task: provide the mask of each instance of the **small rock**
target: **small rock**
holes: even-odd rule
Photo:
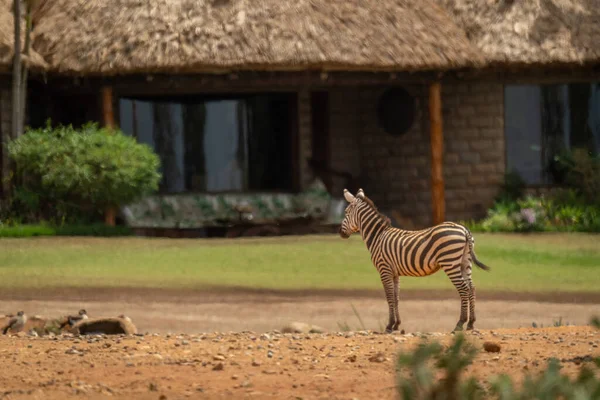
[[[324,333],[325,329],[319,326],[300,322],[292,322],[284,327],[282,330],[283,333]]]
[[[256,360],[254,360],[253,359],[252,366],[255,366],[256,367],[261,365],[261,362]]]
[[[380,352],[378,352],[378,353],[370,357],[369,360],[370,362],[374,362],[379,363],[385,362],[386,359],[384,354]]]
[[[67,350],[66,349],[65,354],[75,355],[82,354],[79,351],[73,348],[71,348]]]
[[[356,354],[353,354],[347,357],[347,361],[351,362],[353,362],[351,363],[356,362],[357,358]]]
[[[212,369],[214,371],[222,371],[224,368],[224,364],[221,362],[217,363]]]
[[[500,352],[501,348],[500,344],[493,342],[487,341],[483,343],[483,347],[486,352],[493,352],[495,353]]]
[[[261,334],[260,337],[261,340],[271,340],[271,336],[269,334],[263,333],[265,334]]]
[[[218,361],[224,361],[225,359],[226,358],[222,355],[215,355],[214,357],[213,355],[213,360]]]

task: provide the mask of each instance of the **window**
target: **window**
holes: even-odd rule
[[[139,141],[152,147],[160,157],[163,177],[159,190],[164,193],[190,192],[283,191],[293,191],[293,156],[295,94],[266,94],[233,97],[135,98],[120,98],[120,126],[124,133],[135,136]]]
[[[553,183],[551,164],[554,157],[562,151],[578,147],[583,147],[596,154],[600,152],[600,83],[579,83],[577,84],[540,85],[506,85],[505,90],[505,129],[507,160],[507,169],[518,172],[527,184],[548,184]]]

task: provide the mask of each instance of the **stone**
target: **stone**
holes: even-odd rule
[[[281,331],[283,333],[324,333],[325,329],[321,327],[301,322],[291,322],[282,328]]]
[[[221,362],[217,363],[212,369],[214,371],[222,371],[224,368],[224,364]]]
[[[501,348],[500,344],[493,342],[487,341],[483,343],[483,347],[486,352],[492,352],[496,353],[500,352]]]
[[[370,357],[369,356],[369,361],[372,362],[378,363],[382,363],[386,361],[385,355],[382,353],[380,352],[376,354]]]

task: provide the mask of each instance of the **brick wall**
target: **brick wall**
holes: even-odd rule
[[[329,95],[329,104],[330,108],[329,125],[330,132],[331,166],[335,170],[349,173],[356,177],[360,176],[361,170],[360,135],[362,130],[361,126],[362,118],[360,114],[361,106],[361,92],[356,88],[345,88],[331,91]],[[334,177],[332,180],[332,188],[334,195],[341,197],[343,192],[342,192],[347,183],[345,179],[340,177]]]
[[[460,220],[483,217],[493,201],[503,180],[505,169],[504,108],[503,85],[495,83],[455,83],[443,85],[444,144],[446,149],[444,167],[446,202],[446,218],[452,220]]]
[[[384,88],[349,88],[332,90],[330,95],[331,117],[332,167],[356,174],[360,184],[381,210],[390,216],[393,210],[406,219],[411,228],[423,227],[431,224],[432,213],[430,183],[430,150],[427,87],[415,85],[405,88],[416,97],[417,111],[415,121],[409,132],[400,137],[392,137],[379,127],[376,115],[377,100]],[[442,96],[445,140],[444,172],[446,183],[446,220],[460,220],[482,217],[491,205],[504,175],[503,89],[501,84],[473,83],[462,83],[443,84]],[[334,183],[334,193],[341,195],[344,183],[337,179]]]

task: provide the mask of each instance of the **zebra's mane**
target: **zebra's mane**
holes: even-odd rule
[[[386,216],[380,212],[379,211],[373,201],[370,199],[365,195],[360,199],[362,199],[364,203],[372,209],[379,217],[384,223],[386,227],[390,227],[391,225],[391,220]]]

